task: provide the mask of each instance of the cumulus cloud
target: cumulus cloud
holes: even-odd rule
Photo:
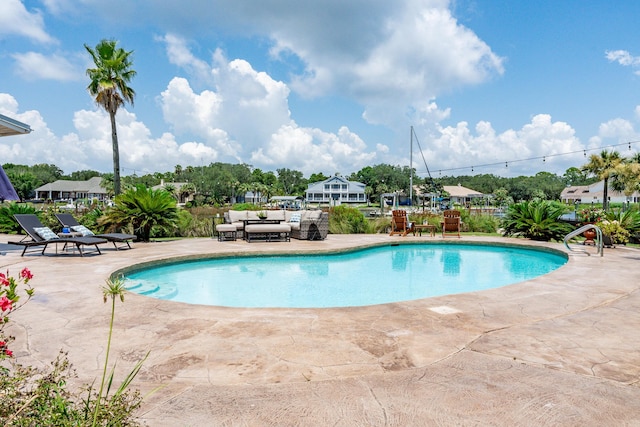
[[[489,122],[481,121],[471,130],[467,122],[460,122],[455,126],[439,127],[428,143],[423,144],[423,153],[430,171],[451,175],[479,173],[498,173],[502,175],[511,175],[510,167],[516,170],[518,174],[532,174],[544,169],[553,168],[564,170],[578,162],[583,145],[575,135],[574,129],[566,122],[553,122],[550,115],[540,114],[533,117],[530,123],[525,124],[520,130],[508,130],[498,134]],[[414,166],[421,172],[427,172],[423,164]],[[572,155],[566,154],[576,152]]]
[[[25,37],[35,42],[42,43],[53,43],[57,41],[45,31],[42,13],[38,10],[28,11],[20,0],[3,0],[0,4],[0,37],[13,35]]]
[[[65,81],[78,80],[82,78],[83,74],[79,72],[79,68],[77,67],[68,60],[66,55],[64,56],[56,54],[47,56],[36,52],[29,52],[25,53],[17,54],[12,55],[16,62],[16,73],[25,79],[30,80],[43,79],[50,80]]]
[[[273,169],[284,166],[310,173],[325,170],[335,171],[360,165],[364,166],[376,156],[375,152],[370,152],[361,138],[344,127],[335,134],[312,128],[299,127],[291,117],[288,107],[289,88],[286,84],[275,80],[265,73],[256,71],[247,61],[238,59],[228,60],[219,49],[214,54],[208,73],[212,80],[212,88],[196,93],[186,78],[174,78],[160,97],[165,120],[171,124],[177,134],[188,134],[193,135],[220,153],[221,158],[253,164],[257,167]],[[170,56],[176,52],[176,46],[180,46],[180,62],[189,70],[196,70],[200,75],[204,68],[200,60],[192,56],[184,43],[165,38]],[[199,64],[195,69],[191,64]]]

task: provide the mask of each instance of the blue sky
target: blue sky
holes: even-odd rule
[[[410,126],[414,129],[432,176],[489,173],[505,176],[530,175],[542,171],[563,174],[568,167],[584,165],[587,155],[613,145],[623,155],[635,154],[640,141],[640,31],[637,24],[640,1],[594,1],[354,0],[297,1],[291,0],[162,0],[81,0],[1,0],[0,13],[0,113],[31,125],[32,134],[0,139],[0,163],[54,163],[66,173],[86,169],[110,172],[112,163],[109,119],[88,96],[85,70],[92,65],[83,45],[95,46],[101,39],[115,39],[124,49],[133,51],[135,104],[120,110],[117,117],[122,171],[124,175],[173,170],[175,166],[204,165],[214,162],[245,163],[264,170],[295,169],[304,173],[349,174],[369,165],[384,163],[404,166],[410,163]],[[427,169],[414,141],[413,165],[423,177]]]

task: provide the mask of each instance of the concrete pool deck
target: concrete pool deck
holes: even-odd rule
[[[157,300],[129,293],[123,303],[117,302],[111,361],[117,361],[116,375],[122,378],[147,351],[151,352],[133,386],[144,393],[158,386],[164,387],[147,398],[139,415],[149,426],[325,426],[532,425],[566,426],[640,425],[640,250],[621,247],[606,249],[604,257],[572,253],[566,266],[540,278],[498,289],[366,307],[327,309],[244,309],[191,305]],[[0,244],[0,270],[16,275],[23,266],[32,270],[36,297],[13,316],[8,332],[17,337],[12,347],[20,364],[46,366],[64,349],[78,374],[77,384],[89,383],[101,375],[111,304],[103,304],[101,287],[112,272],[129,265],[177,256],[229,253],[332,250],[381,243],[413,241],[442,241],[441,237],[391,237],[384,235],[331,235],[323,242],[296,241],[271,243],[219,242],[215,239],[192,239],[134,245],[133,250],[115,251],[104,245],[103,255],[85,257],[28,255],[21,258],[19,249]],[[503,242],[565,249],[562,245],[504,238],[466,237],[462,241]],[[16,237],[0,235],[0,243]],[[387,278],[389,286],[394,286],[393,276]]]

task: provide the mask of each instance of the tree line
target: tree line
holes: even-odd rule
[[[259,195],[263,198],[282,195],[304,196],[309,184],[327,179],[328,175],[318,172],[306,177],[300,171],[284,168],[273,171],[264,171],[247,164],[233,164],[218,162],[203,166],[186,166],[176,165],[173,171],[152,173],[139,176],[135,174],[122,177],[122,185],[124,189],[140,186],[153,187],[163,183],[167,189],[176,189],[175,183],[183,184],[179,191],[191,194],[196,205],[220,205],[233,200],[239,201],[248,193]],[[414,169],[413,184],[425,192],[440,192],[445,185],[460,185],[487,194],[495,194],[517,201],[536,199],[558,200],[563,189],[572,185],[588,185],[605,178],[613,189],[630,193],[637,190],[640,177],[640,160],[637,156],[626,159],[618,153],[605,151],[597,155],[592,155],[582,167],[571,167],[561,176],[547,172],[539,172],[533,176],[503,177],[491,174],[434,177],[416,177]],[[99,175],[102,179],[102,185],[113,195],[113,174],[87,170],[78,171],[65,175],[61,169],[52,164],[38,164],[31,166],[7,163],[2,166],[23,201],[34,197],[36,188],[59,179],[76,180],[86,180]],[[363,183],[369,202],[377,203],[381,194],[397,192],[408,196],[412,172],[409,167],[384,164],[368,166],[345,177],[349,180]]]

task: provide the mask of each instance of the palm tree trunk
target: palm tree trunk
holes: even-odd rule
[[[603,210],[606,212],[608,209],[608,178],[604,178],[604,183],[603,181],[604,186],[603,191]]]
[[[114,195],[116,196],[120,194],[121,190],[120,177],[119,154],[118,140],[117,133],[115,116],[115,112],[110,112],[110,116],[112,132],[112,139],[113,161],[114,175],[113,179],[114,187]]]

